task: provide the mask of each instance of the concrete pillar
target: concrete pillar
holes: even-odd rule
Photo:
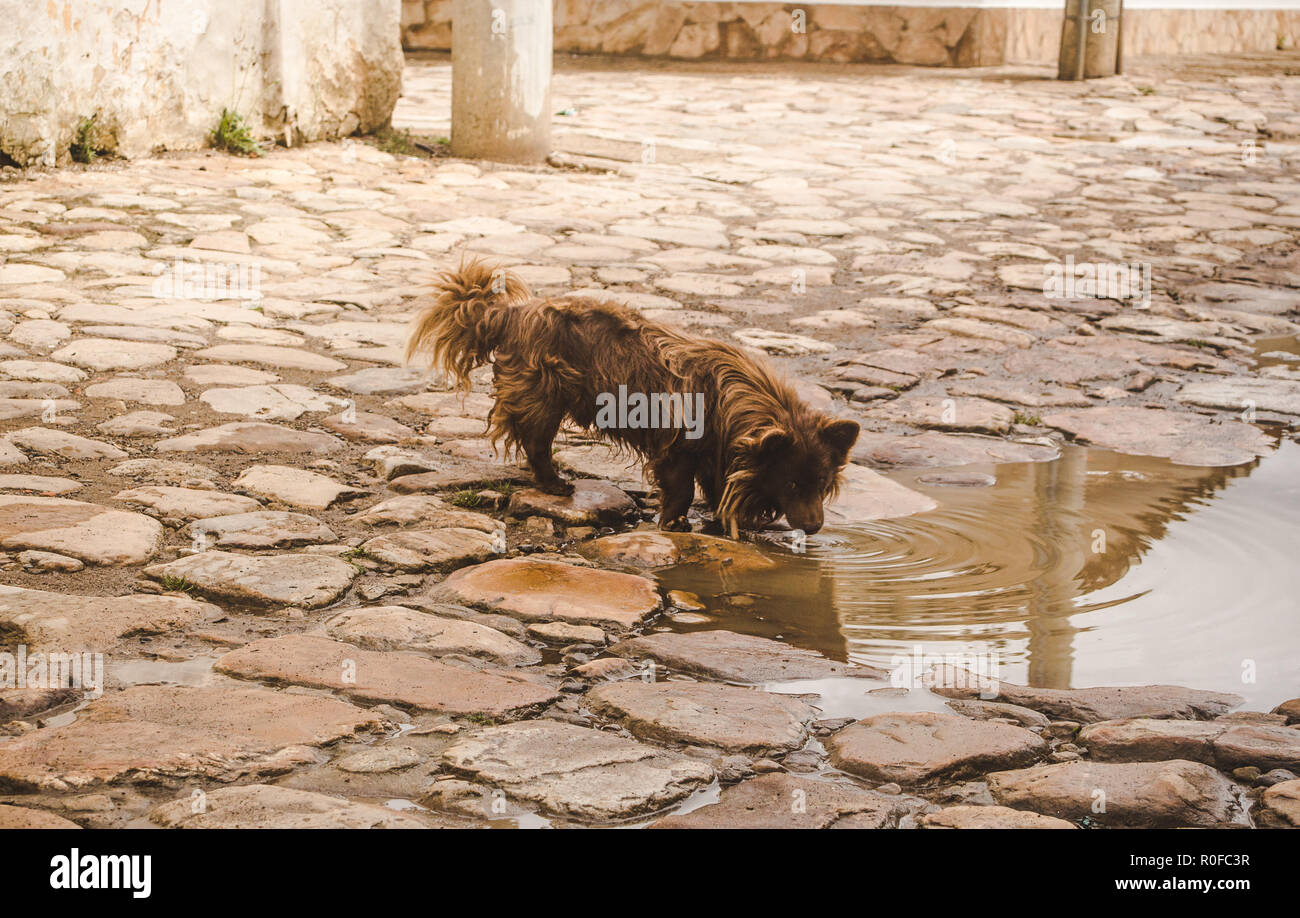
[[[552,30],[552,0],[454,0],[452,39],[453,76],[451,150],[454,156],[509,162],[539,162],[550,154]]]

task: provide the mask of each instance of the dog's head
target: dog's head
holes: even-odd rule
[[[838,491],[840,473],[860,432],[859,424],[852,420],[832,418],[815,412],[807,412],[786,425],[766,427],[742,443],[735,474],[726,483],[734,498],[735,515],[743,526],[785,517],[790,526],[812,534],[821,529],[824,521],[824,503]]]

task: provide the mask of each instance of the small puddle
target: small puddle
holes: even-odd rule
[[[175,684],[191,686],[202,686],[211,682],[214,675],[213,667],[217,657],[200,657],[178,662],[169,662],[149,660],[132,660],[116,663],[109,661],[106,666],[106,674],[109,680],[125,685],[156,684]]]
[[[946,656],[978,666],[993,664],[1002,680],[1053,688],[1166,683],[1241,693],[1248,709],[1268,709],[1300,690],[1300,445],[1284,438],[1276,452],[1251,464],[1227,468],[1198,468],[1070,445],[1055,462],[962,467],[959,472],[993,474],[997,482],[987,487],[947,487],[921,481],[945,470],[921,468],[889,476],[938,500],[939,509],[915,516],[826,530],[809,539],[805,554],[785,554],[777,571],[728,575],[683,565],[658,573],[664,588],[688,590],[700,596],[707,621],[666,617],[663,626],[678,631],[729,629],[787,641],[842,660],[918,672]],[[855,716],[892,710],[944,710],[929,692],[874,693],[882,683],[835,679],[820,683],[783,683],[772,690],[821,693],[825,716]]]

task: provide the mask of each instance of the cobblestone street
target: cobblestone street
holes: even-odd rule
[[[685,563],[744,576],[779,562],[779,547],[654,529],[656,498],[640,472],[577,430],[557,442],[557,461],[580,481],[572,499],[546,495],[483,438],[490,372],[465,397],[402,361],[408,325],[436,273],[472,253],[513,270],[539,295],[611,298],[659,320],[767,353],[817,407],[864,425],[827,528],[929,513],[937,499],[890,476],[917,467],[963,476],[1000,463],[1053,462],[1069,442],[1199,469],[1246,466],[1293,447],[1300,400],[1300,54],[1131,62],[1125,77],[1062,84],[1041,67],[970,70],[567,60],[553,78],[554,157],[536,169],[449,158],[450,62],[411,56],[393,125],[409,156],[354,139],[238,157],[210,151],[0,175],[0,633],[28,654],[103,654],[104,694],[0,683],[0,825],[309,826],[536,824],[787,825],[791,791],[807,791],[806,826],[1068,826],[1089,815],[1095,783],[1109,787],[1112,825],[1300,825],[1300,699],[1245,713],[1241,696],[1194,687],[1042,688],[1003,683],[996,697],[936,685],[932,709],[833,718],[815,695],[754,689],[804,679],[889,691],[889,673],[782,639],[708,628],[696,596],[663,588],[655,573]]]

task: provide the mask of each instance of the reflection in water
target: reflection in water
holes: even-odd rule
[[[1300,694],[1300,568],[1294,563],[1300,543],[1300,446],[1284,440],[1277,453],[1253,464],[1227,468],[1188,468],[1157,459],[1068,446],[1055,462],[1002,465],[977,470],[996,474],[998,484],[984,488],[931,487],[917,481],[932,469],[890,475],[934,497],[941,507],[927,514],[826,531],[810,540],[807,555],[785,557],[778,573],[724,576],[682,567],[662,572],[665,586],[692,590],[702,598],[714,620],[705,624],[671,626],[679,630],[720,627],[779,638],[843,659],[886,667],[919,645],[926,654],[996,655],[1002,679],[1055,688],[1113,684],[1172,683],[1237,692],[1259,709]]]

